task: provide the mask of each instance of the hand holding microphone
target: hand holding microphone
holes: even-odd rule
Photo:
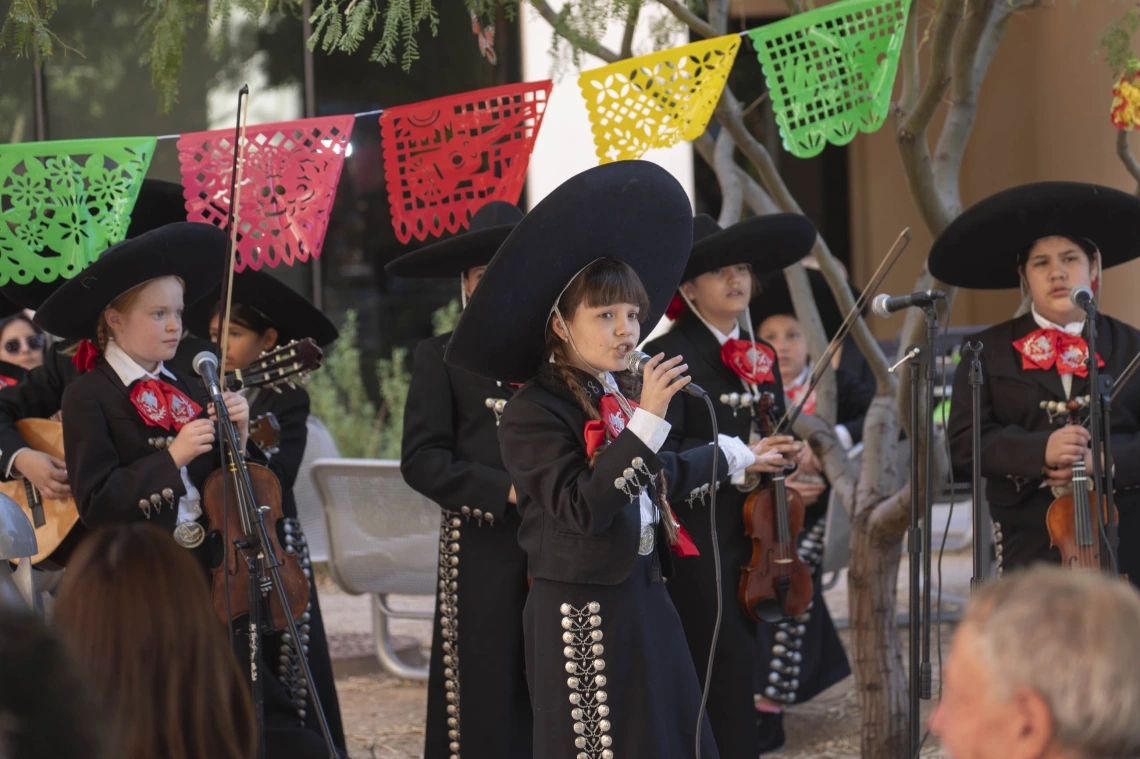
[[[644,376],[645,380],[642,391],[642,399],[641,406],[646,407],[646,393],[649,383],[650,373],[656,368],[670,373],[676,367],[677,371],[672,374],[672,378],[678,377],[688,368],[687,364],[677,367],[681,360],[682,356],[677,356],[662,363],[664,352],[652,357],[645,353],[637,350],[631,350],[625,356],[625,362],[628,370]],[[703,397],[707,395],[706,391],[691,382],[691,378],[682,377],[683,383],[679,382],[672,385],[666,385],[669,392],[665,402],[666,409],[670,399],[679,389],[695,397]]]
[[[665,415],[670,401],[675,394],[690,384],[691,379],[680,375],[688,369],[687,364],[683,364],[681,355],[664,361],[664,353],[651,357],[643,353],[632,351],[626,355],[626,362],[631,371],[636,371],[643,374],[643,383],[641,393],[640,407],[662,419]],[[635,353],[644,356],[644,361],[632,357]]]

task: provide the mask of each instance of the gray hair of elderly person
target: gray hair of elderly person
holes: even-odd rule
[[[1054,567],[1037,567],[1008,575],[982,588],[973,598],[961,625],[972,625],[980,657],[991,672],[997,701],[1007,701],[1017,688],[1030,687],[1046,701],[1054,721],[1054,737],[1059,747],[1087,759],[1122,759],[1140,757],[1140,595],[1128,582],[1108,578],[1097,572],[1066,570]]]
[[[0,759],[101,759],[107,755],[102,726],[98,722],[97,711],[85,683],[61,641],[36,617],[27,611],[0,603],[0,746]]]

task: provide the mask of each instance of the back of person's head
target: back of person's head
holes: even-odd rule
[[[965,645],[951,655],[975,659],[986,683],[951,683],[954,671],[948,663],[945,700],[950,700],[950,689],[966,686],[963,696],[970,698],[979,710],[988,702],[1002,709],[1008,704],[1017,704],[1021,714],[1029,715],[1037,708],[1048,715],[1040,720],[1051,734],[1040,741],[1048,741],[1056,755],[1088,759],[1121,759],[1140,756],[1140,596],[1128,583],[1093,572],[1040,567],[1010,575],[981,589],[973,598],[957,634]],[[984,739],[993,746],[994,734]]]
[[[0,759],[99,759],[109,755],[105,750],[100,722],[87,686],[61,641],[30,613],[0,605]]]
[[[210,599],[203,569],[190,552],[177,545],[168,533],[147,523],[105,528],[86,538],[70,561],[55,605],[54,620],[88,679],[119,739],[125,759],[248,759],[255,754],[256,726],[247,688]]]

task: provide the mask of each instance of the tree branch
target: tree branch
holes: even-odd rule
[[[917,8],[912,8],[905,33],[900,59],[901,76],[902,82],[900,100],[896,108],[895,118],[898,123],[904,121],[909,113],[915,108],[919,95],[920,66],[918,57]]]
[[[794,15],[804,12],[798,0],[785,0],[790,15]]]
[[[620,54],[623,59],[632,57],[632,47],[634,35],[639,18],[641,7],[641,3],[638,1],[631,3],[627,17],[623,35]]]
[[[735,170],[735,144],[727,130],[722,129],[716,140],[713,165],[722,195],[722,208],[717,222],[725,229],[740,220],[743,197],[742,184]]]
[[[734,163],[733,171],[743,190],[743,200],[755,214],[760,215],[779,213],[781,210],[762,187],[742,168]],[[715,167],[716,163],[715,154],[715,141],[707,130],[693,143],[697,151],[710,167]]]
[[[1140,163],[1130,152],[1129,145],[1130,133],[1122,130],[1118,131],[1116,143],[1117,149],[1117,154],[1123,164],[1137,184],[1136,194],[1140,195]]]
[[[693,32],[702,37],[709,38],[719,36],[717,30],[709,23],[692,12],[685,3],[678,0],[656,0],[666,8],[677,18],[688,26]]]
[[[715,29],[718,36],[727,34],[729,15],[728,11],[729,5],[729,0],[706,0],[708,11],[708,20],[710,25]]]
[[[582,50],[608,63],[613,63],[621,60],[621,56],[594,40],[590,40],[565,24],[551,7],[546,0],[530,0],[532,5],[551,26],[556,35],[562,38],[574,47]]]

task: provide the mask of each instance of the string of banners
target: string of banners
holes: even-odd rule
[[[237,271],[295,264],[319,257],[356,117],[379,114],[384,176],[395,236],[404,243],[464,230],[476,210],[493,199],[517,204],[553,85],[547,80],[489,88],[376,111],[248,126],[240,149],[242,188],[237,224]],[[800,158],[818,155],[827,144],[846,145],[859,133],[877,131],[886,119],[911,0],[841,0],[832,4],[739,34],[707,39],[581,72],[578,83],[586,106],[599,162],[636,159],[653,149],[695,139],[705,132],[746,35],[763,70],[785,150]],[[133,209],[160,136],[0,144],[0,276],[0,285],[73,278],[108,247],[124,240]],[[230,210],[235,131],[231,128],[170,136],[176,137],[187,220],[224,227]]]

